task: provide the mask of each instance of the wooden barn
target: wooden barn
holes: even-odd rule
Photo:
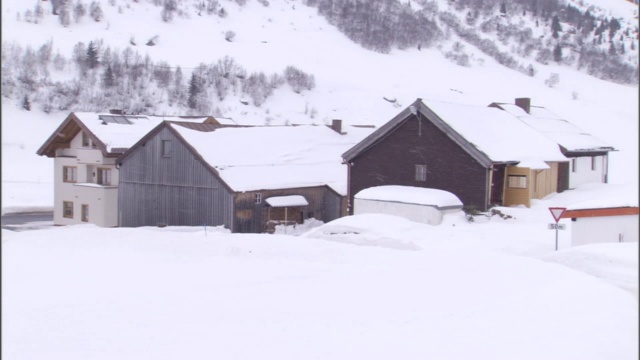
[[[347,132],[338,131],[326,126],[284,126],[223,128],[213,125],[164,122],[158,126],[127,151],[118,161],[120,172],[119,211],[119,225],[126,227],[151,226],[224,226],[236,233],[260,233],[272,230],[274,225],[282,223],[300,223],[310,217],[327,222],[344,215],[346,211],[347,167],[342,163],[340,154],[366,136],[372,130],[351,127]]]
[[[172,116],[128,115],[115,111],[112,113],[103,113],[81,112],[70,113],[37,152],[38,155],[50,157],[54,159],[54,225],[65,225],[91,223],[104,227],[114,227],[118,225],[117,210],[119,174],[116,161],[124,152],[157,125],[166,120],[174,120],[196,124],[203,123],[220,125],[219,121],[212,117],[184,117]]]
[[[398,185],[431,188],[448,191],[454,194],[466,205],[485,210],[492,205],[530,205],[531,199],[543,197],[558,190],[569,180],[558,171],[567,160],[555,143],[506,112],[492,107],[465,105],[419,99],[355,146],[342,155],[349,168],[349,190],[350,204],[353,204],[353,196],[365,188],[386,185]]]

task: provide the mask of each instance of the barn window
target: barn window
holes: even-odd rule
[[[77,167],[64,166],[63,169],[63,182],[69,182],[73,183],[77,182]]]
[[[81,221],[86,222],[90,221],[89,220],[89,205],[85,204],[82,204],[81,209]]]
[[[577,170],[577,160],[576,158],[572,158],[571,161],[571,167],[573,173],[574,171],[574,174]]]
[[[526,175],[509,175],[508,178],[508,188],[526,189],[527,187],[527,179]]]
[[[162,140],[162,156],[165,157],[170,157],[171,155],[171,140]]]
[[[596,170],[596,158],[597,157],[593,156],[591,158],[591,170],[594,171]]]
[[[425,165],[416,165],[415,168],[415,180],[418,181],[426,181],[427,175],[427,166]]]
[[[68,218],[73,218],[73,202],[67,201],[63,201],[63,217]]]
[[[97,173],[98,177],[97,178],[97,183],[101,185],[111,185],[111,170],[106,168],[98,168]]]
[[[260,193],[256,193],[255,196],[255,203],[257,204],[261,204],[262,200],[262,194]]]

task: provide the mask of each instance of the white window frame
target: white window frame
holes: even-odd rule
[[[255,204],[261,204],[262,202],[262,194],[260,193],[256,193],[255,196]]]

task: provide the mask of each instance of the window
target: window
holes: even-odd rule
[[[85,204],[82,204],[81,209],[81,221],[86,222],[90,221],[89,220],[89,205]]]
[[[171,153],[171,140],[162,140],[162,156],[165,157],[170,157]]]
[[[509,175],[508,178],[508,188],[526,189],[527,187],[527,176],[525,175]]]
[[[596,158],[597,157],[593,156],[591,158],[591,170],[594,171],[596,170]]]
[[[426,181],[427,173],[427,166],[425,165],[416,165],[415,168],[415,180],[418,181]]]
[[[106,168],[98,168],[97,173],[97,183],[101,185],[111,185],[111,170]]]
[[[571,161],[571,167],[573,173],[574,171],[574,174],[577,170],[577,160],[576,158],[572,158]]]
[[[260,204],[262,201],[262,194],[260,193],[256,193],[255,196],[255,202],[256,204]]]
[[[68,218],[73,218],[73,202],[67,201],[63,201],[63,217]]]
[[[89,136],[84,132],[82,132],[82,146],[85,147],[89,147],[91,146],[91,142]]]
[[[63,169],[63,182],[68,182],[73,183],[77,182],[77,167],[64,166]]]

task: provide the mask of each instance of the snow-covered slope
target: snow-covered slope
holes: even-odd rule
[[[50,2],[41,2],[46,13],[39,24],[25,22],[24,12],[34,7],[34,3],[15,0],[2,1],[2,22],[3,46],[13,43],[36,50],[48,41],[52,42],[54,50],[70,60],[77,42],[102,41],[104,47],[121,50],[129,47],[143,58],[148,55],[155,63],[165,61],[170,66],[180,66],[186,75],[200,64],[210,64],[228,55],[249,72],[281,73],[286,66],[294,66],[315,77],[316,87],[295,94],[288,86],[281,87],[260,106],[242,105],[242,94],[232,94],[223,101],[212,100],[212,115],[228,117],[245,124],[329,123],[333,119],[342,119],[347,124],[383,124],[416,99],[420,98],[486,106],[492,102],[513,102],[514,97],[531,97],[533,105],[543,106],[620,150],[610,156],[610,181],[616,183],[638,182],[638,86],[622,85],[600,80],[570,67],[555,64],[537,65],[537,74],[533,77],[505,67],[471,46],[465,48],[472,56],[470,67],[458,66],[442,55],[456,38],[432,48],[393,50],[388,54],[369,51],[354,43],[301,1],[273,1],[267,6],[256,0],[249,0],[241,7],[236,1],[219,1],[228,14],[224,17],[199,14],[191,1],[178,2],[183,15],[165,23],[161,18],[161,8],[150,1],[99,0],[105,17],[98,23],[86,15],[77,24],[73,19],[68,27],[60,26],[57,16],[51,15]],[[21,98],[2,98],[2,119],[3,175],[3,188],[7,181],[46,181],[52,172],[50,163],[37,158],[35,151],[69,111],[43,114],[40,106],[34,105],[31,113],[20,109]],[[633,22],[637,7],[622,0],[604,4],[594,2],[579,2],[600,5],[615,15]],[[61,71],[51,70],[51,81],[68,79],[77,75],[71,65]],[[157,113],[184,114],[184,110],[159,103]],[[553,72],[559,75],[559,83],[551,88],[545,82]],[[236,35],[232,42],[224,40],[226,31],[233,31]],[[156,39],[156,46],[143,45],[152,38]],[[37,161],[40,166],[23,166]],[[445,9],[449,2],[439,2]]]

